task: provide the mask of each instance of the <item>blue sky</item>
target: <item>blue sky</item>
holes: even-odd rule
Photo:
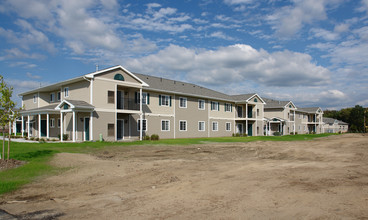
[[[191,82],[229,94],[256,93],[262,96],[283,100],[291,100],[300,107],[319,106],[325,109],[337,109],[357,105],[368,107],[368,0],[263,0],[217,0],[145,1],[89,0],[80,1],[70,0],[2,0],[0,4],[0,72],[8,83],[13,86],[15,95],[21,92],[95,71],[97,63],[100,69],[116,65],[122,65],[130,71]]]

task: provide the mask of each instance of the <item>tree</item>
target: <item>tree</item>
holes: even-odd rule
[[[10,126],[11,126],[19,115],[19,111],[15,109],[16,103],[11,100],[13,89],[12,87],[8,87],[4,80],[2,76],[0,74],[0,107],[1,111],[0,122],[3,128],[5,128],[6,123]],[[7,159],[9,159],[10,153],[11,132],[9,132],[8,137],[8,139]],[[2,154],[4,160],[5,158],[5,137],[3,137],[3,150]]]

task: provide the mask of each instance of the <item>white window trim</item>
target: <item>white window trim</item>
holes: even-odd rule
[[[141,130],[143,131],[147,131],[148,129],[148,124],[147,119],[142,119],[142,121],[146,121],[146,130]],[[140,119],[138,119],[137,122],[137,131],[141,131],[138,129],[140,124]],[[142,122],[142,128],[143,126],[144,122]]]
[[[212,131],[219,131],[218,130],[218,122],[217,121],[213,121],[212,124]],[[214,124],[217,124],[216,129],[217,130],[214,130]]]
[[[183,97],[179,97],[179,108],[187,108],[187,98]],[[185,106],[181,106],[181,99],[185,100],[184,104],[185,102]]]
[[[55,102],[56,98],[55,97],[55,93],[50,93],[50,102]],[[51,98],[53,95],[53,100],[51,100]]]
[[[170,131],[170,120],[166,120],[162,119],[161,122],[161,131],[166,132]],[[163,121],[167,121],[168,123],[168,130],[163,130],[162,127],[162,123]]]
[[[215,101],[211,101],[210,105],[211,103],[211,111],[219,111],[220,106],[219,103],[220,102]],[[217,107],[216,108],[212,108],[212,103],[217,103]]]
[[[229,103],[225,103],[224,106],[225,106],[224,109],[225,107],[225,112],[231,112],[232,105]],[[230,110],[227,110],[226,107],[229,106]]]
[[[179,120],[179,131],[187,131],[188,123],[187,125],[187,120]],[[181,122],[185,122],[185,130],[181,130]]]
[[[59,90],[56,94],[56,100],[59,101],[61,100],[61,92]],[[58,97],[58,94],[60,94],[60,97]]]
[[[225,125],[225,130],[227,131],[231,131],[231,122],[226,122]],[[227,124],[230,124],[229,129],[227,129]]]
[[[63,91],[64,93],[64,97],[69,97],[69,87],[64,87]]]
[[[206,121],[198,121],[198,131],[205,131],[206,130],[205,127],[206,129],[205,122]],[[200,123],[203,123],[203,130],[200,130]]]
[[[201,99],[198,99],[198,109],[201,110],[205,110],[206,104],[205,100]],[[203,102],[203,108],[200,108],[199,104],[202,100]]]
[[[55,120],[56,119],[52,118],[50,120],[50,128],[54,128],[55,126]]]
[[[33,103],[37,103],[37,95],[34,95],[33,98]]]
[[[161,106],[170,107],[170,96],[168,95],[161,95]],[[167,105],[164,105],[163,102],[163,97],[166,97],[168,101],[167,100]]]

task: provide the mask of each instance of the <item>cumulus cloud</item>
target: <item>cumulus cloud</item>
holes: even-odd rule
[[[327,19],[326,10],[326,6],[330,3],[337,3],[337,1],[317,0],[311,0],[307,1],[299,0],[294,0],[293,5],[289,6],[285,6],[273,14],[269,15],[267,19],[272,26],[276,33],[278,35],[282,37],[289,37],[295,35],[298,31],[302,29],[304,25]]]
[[[134,71],[153,74],[164,71],[173,77],[177,74],[184,74],[186,78],[190,81],[202,84],[213,85],[224,85],[224,83],[240,83],[246,81],[250,81],[267,86],[295,87],[300,86],[314,86],[329,83],[330,79],[330,73],[328,69],[317,65],[312,62],[312,58],[307,54],[292,52],[288,50],[271,53],[264,50],[257,50],[248,45],[240,44],[226,47],[222,47],[217,50],[197,50],[185,48],[175,45],[171,45],[155,54],[149,55],[141,58],[131,59],[124,64]]]

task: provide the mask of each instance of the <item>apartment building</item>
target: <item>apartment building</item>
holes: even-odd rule
[[[265,132],[267,136],[272,135],[276,132],[281,135],[287,135],[296,133],[295,127],[296,129],[295,119],[296,111],[296,107],[292,101],[281,101],[265,98],[262,99],[267,103],[264,107]]]
[[[22,104],[25,108],[21,113],[21,130],[24,135],[26,131],[28,137],[51,138],[56,138],[60,137],[62,142],[64,134],[68,135],[68,139],[74,141],[87,141],[103,139],[109,141],[116,141],[128,139],[141,139],[146,135],[158,134],[162,138],[218,137],[225,136],[230,136],[234,133],[240,133],[255,136],[264,134],[264,109],[265,101],[256,94],[229,95],[193,84],[130,72],[121,66],[117,66],[98,71],[19,94],[22,98]]]
[[[333,118],[323,117],[323,129],[325,133],[344,133],[348,132],[348,123],[338,120]]]
[[[319,107],[311,107],[307,108],[297,108],[295,112],[296,112],[295,117],[296,132],[299,134],[318,133],[316,134],[323,133],[324,133],[323,128],[323,110]]]

